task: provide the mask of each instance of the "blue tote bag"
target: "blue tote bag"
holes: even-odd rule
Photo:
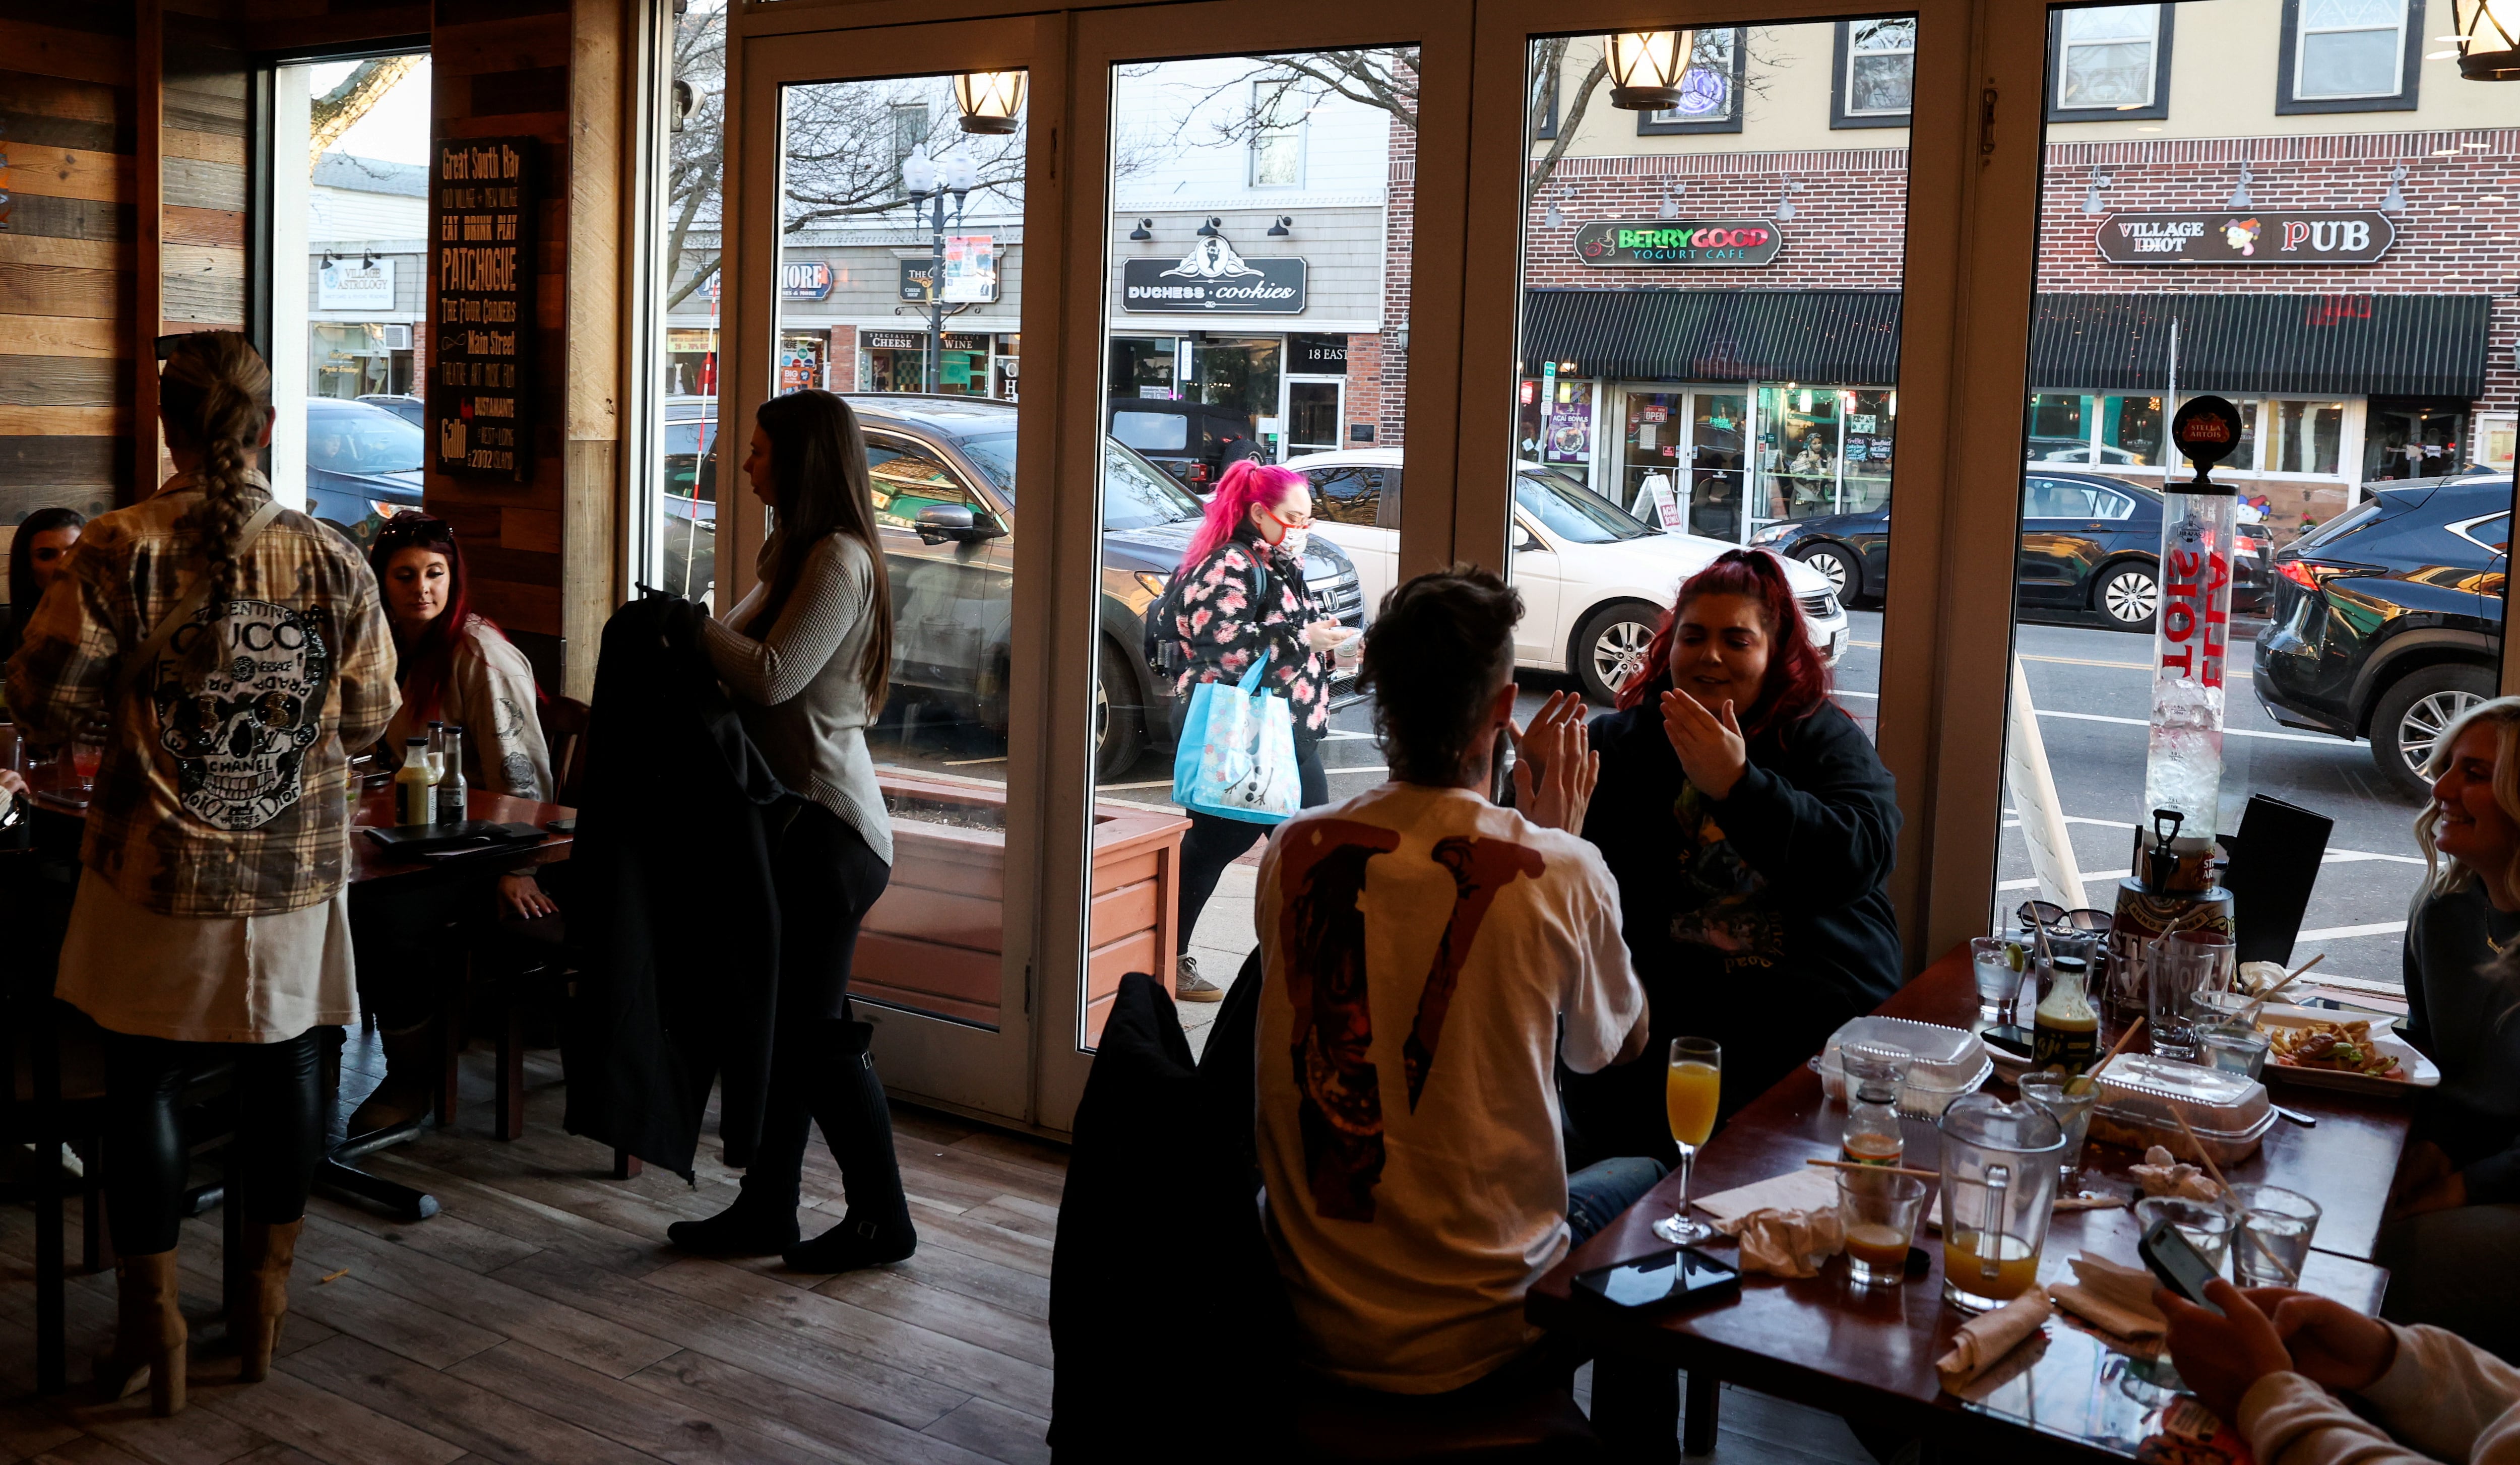
[[[1265,654],[1238,683],[1206,682],[1195,685],[1177,749],[1173,798],[1183,808],[1217,817],[1272,825],[1289,819],[1302,806],[1289,702],[1262,688],[1270,658]]]

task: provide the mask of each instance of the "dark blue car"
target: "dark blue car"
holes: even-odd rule
[[[372,545],[384,517],[403,509],[421,508],[424,433],[420,427],[392,412],[361,402],[320,397],[307,400],[304,443],[308,513],[343,532],[364,551]]]

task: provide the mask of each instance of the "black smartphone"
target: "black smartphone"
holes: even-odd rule
[[[2154,1221],[2139,1238],[2138,1254],[2165,1286],[2199,1307],[2223,1316],[2222,1310],[2207,1299],[2204,1287],[2220,1273],[2167,1219]]]
[[[1678,1247],[1575,1275],[1572,1285],[1576,1293],[1620,1309],[1643,1309],[1671,1305],[1698,1306],[1737,1298],[1741,1286],[1738,1269],[1712,1256],[1688,1247]]]
[[[550,821],[545,823],[544,828],[552,833],[561,834],[572,834],[576,823],[576,819],[572,817]]]

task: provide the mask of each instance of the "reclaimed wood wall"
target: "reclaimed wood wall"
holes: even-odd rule
[[[250,200],[248,152],[249,72],[239,17],[227,0],[161,0],[158,177],[156,278],[158,283],[157,333],[247,329],[247,232]],[[158,456],[158,469],[134,487],[144,491],[172,474],[157,433],[143,422],[144,444]]]

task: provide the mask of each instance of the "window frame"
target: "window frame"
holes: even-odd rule
[[[1902,52],[1857,52],[1853,45],[1852,26],[1871,21],[1894,19],[1915,20],[1912,16],[1868,17],[1862,21],[1835,22],[1830,95],[1830,125],[1831,130],[1908,128],[1912,114],[1915,47],[1912,42]],[[1852,90],[1851,65],[1857,55],[1905,54],[1911,61],[1911,108],[1894,112],[1855,112],[1847,106]]]
[[[2301,0],[2282,0],[2275,113],[2285,115],[2412,111],[2418,108],[2426,0],[2403,0],[2399,29],[2400,63],[2398,91],[2355,97],[2301,98],[2296,95],[2300,47],[2303,36],[2300,22]]]
[[[1254,130],[1244,150],[1246,189],[1271,192],[1303,190],[1308,168],[1309,107],[1292,125],[1259,122],[1260,109],[1258,94],[1263,87],[1277,86],[1279,90],[1271,111],[1290,96],[1302,93],[1304,82],[1300,75],[1281,83],[1271,78],[1252,79]],[[1284,183],[1263,183],[1258,178],[1262,143],[1290,137],[1294,153],[1293,179]]]
[[[1725,118],[1688,121],[1657,121],[1652,112],[1637,112],[1636,117],[1636,135],[1640,137],[1739,133],[1743,131],[1742,85],[1745,73],[1747,25],[1702,27],[1708,30],[1729,30],[1732,34],[1732,61],[1727,76],[1729,111]]]
[[[2156,4],[2151,102],[2139,107],[2115,108],[2060,107],[2054,99],[2062,95],[2064,55],[2063,19],[2068,12],[2052,9],[2048,16],[2047,68],[2043,76],[2043,89],[2048,99],[2044,108],[2048,123],[2063,123],[2167,119],[2169,112],[2171,70],[2177,3]]]

